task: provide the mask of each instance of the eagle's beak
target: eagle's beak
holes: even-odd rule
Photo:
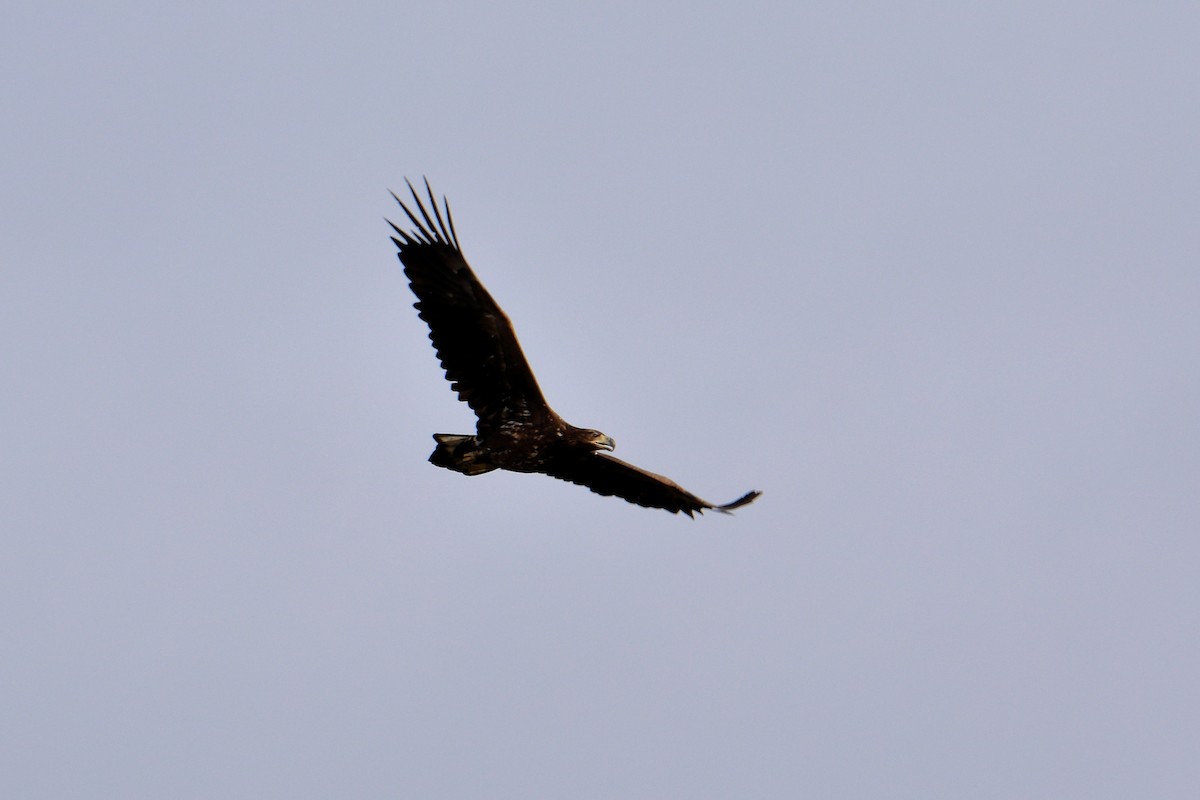
[[[601,449],[611,451],[615,450],[615,443],[613,439],[606,435],[601,435],[593,440],[594,446],[599,450]]]

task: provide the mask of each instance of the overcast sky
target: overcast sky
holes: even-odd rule
[[[0,794],[14,798],[300,798],[1194,798],[1200,790],[1200,83],[1200,10],[1190,2],[741,3],[239,3],[10,3],[0,34],[0,516]],[[611,434],[619,455],[718,503],[762,488],[754,506],[692,521],[535,475],[463,476],[427,464],[434,432],[470,432],[474,421],[443,380],[388,238],[389,190],[426,175],[450,200],[466,257],[514,322],[548,400],[569,421]]]

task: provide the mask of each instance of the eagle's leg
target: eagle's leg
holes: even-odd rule
[[[481,448],[477,438],[467,435],[433,434],[438,444],[428,460],[435,465],[470,475],[482,474],[498,468],[490,463],[487,452]]]

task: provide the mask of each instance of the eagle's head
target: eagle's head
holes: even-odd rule
[[[606,450],[611,451],[615,450],[615,443],[612,438],[599,431],[591,429],[578,429],[578,433],[579,441],[595,450]]]

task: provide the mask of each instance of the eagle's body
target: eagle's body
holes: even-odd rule
[[[453,390],[477,415],[476,435],[434,434],[437,445],[429,460],[435,465],[473,476],[496,469],[541,473],[586,486],[601,495],[615,495],[635,504],[691,514],[708,509],[727,511],[753,501],[761,494],[755,490],[726,505],[713,505],[689,493],[667,478],[645,471],[598,451],[615,449],[613,440],[599,431],[571,426],[555,413],[545,401],[506,316],[472,272],[460,250],[448,203],[444,202],[445,218],[426,182],[433,216],[409,184],[420,218],[397,197],[397,201],[415,228],[408,232],[391,223],[399,237],[392,237],[418,303],[414,304],[430,330],[430,337]]]

